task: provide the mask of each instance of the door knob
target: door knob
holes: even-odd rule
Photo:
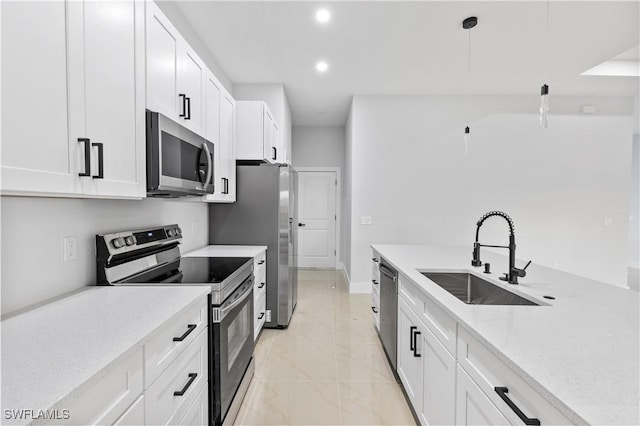
[[[304,223],[298,223],[298,226],[300,227],[304,227],[307,225]]]

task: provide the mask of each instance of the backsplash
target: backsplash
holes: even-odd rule
[[[183,229],[182,253],[208,245],[208,208],[206,203],[186,201],[156,199],[134,200],[106,200],[50,198],[12,197],[2,196],[1,201],[1,313],[5,315],[19,309],[95,283],[95,234],[177,223]],[[63,241],[65,237],[77,237],[78,259],[67,262],[63,262]]]

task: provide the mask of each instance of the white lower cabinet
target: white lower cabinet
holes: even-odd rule
[[[200,334],[145,392],[145,416],[146,424],[155,425],[175,424],[183,417],[202,390],[207,386],[208,374],[208,359],[207,344],[208,340],[207,327]]]
[[[419,419],[422,424],[453,424],[455,420],[455,387],[456,361],[410,308],[406,302],[400,298],[398,305],[398,357],[397,370],[406,392]]]
[[[509,422],[498,409],[464,370],[462,367],[458,366],[457,378],[456,405],[456,424],[461,425],[509,425]]]
[[[266,249],[254,257],[254,342],[259,337],[260,332],[266,321],[267,314],[266,305]]]
[[[114,426],[136,426],[145,424],[144,415],[144,396],[141,395],[125,412],[114,424]]]
[[[209,390],[208,386],[205,386],[195,400],[182,419],[178,423],[179,426],[199,426],[208,424]]]

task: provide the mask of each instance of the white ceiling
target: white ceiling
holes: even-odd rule
[[[538,94],[544,81],[550,85],[550,94],[633,96],[639,92],[638,77],[608,77],[579,75],[587,70],[640,44],[640,1],[605,1],[551,1],[549,15],[549,45],[547,78],[543,81],[545,42],[546,1],[439,1],[387,2],[307,1],[180,1],[177,6],[234,83],[283,83],[291,105],[294,125],[341,125],[345,122],[351,96],[355,94],[402,95],[433,94],[467,94],[467,55],[468,31],[461,28],[461,21],[468,16],[478,16],[478,26],[471,30],[471,76],[470,91],[475,94]],[[314,20],[315,11],[322,6],[331,10],[332,20],[323,26]],[[326,74],[319,74],[314,67],[319,59],[327,60],[330,68]]]

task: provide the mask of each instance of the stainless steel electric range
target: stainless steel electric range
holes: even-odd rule
[[[217,425],[233,423],[254,372],[253,353],[254,346],[253,331],[253,259],[233,257],[181,257],[179,246],[183,233],[177,224],[161,227],[96,235],[97,257],[97,285],[206,285],[211,287],[209,317],[209,381],[210,395],[209,414],[210,424]]]

